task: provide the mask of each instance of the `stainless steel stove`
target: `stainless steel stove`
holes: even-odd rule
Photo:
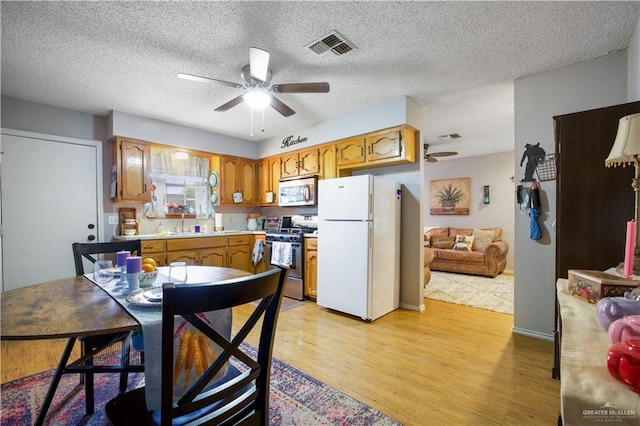
[[[273,247],[273,243],[287,245],[283,248],[291,251],[291,262],[289,266],[288,280],[285,289],[284,295],[288,297],[300,300],[304,300],[304,270],[303,239],[305,233],[314,232],[317,228],[317,216],[285,216],[280,219],[278,230],[268,230],[266,233],[266,259],[271,265]]]

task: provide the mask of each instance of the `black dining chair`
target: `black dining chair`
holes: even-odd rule
[[[143,387],[119,395],[106,404],[105,411],[108,421],[114,425],[173,425],[194,422],[193,424],[248,424],[269,425],[269,387],[272,355],[277,321],[287,273],[287,269],[275,268],[256,275],[213,283],[198,285],[163,284],[162,316],[161,383],[161,409],[157,411],[148,411]],[[197,337],[220,346],[221,350],[216,351],[215,359],[205,365],[192,386],[183,393],[181,381],[174,385],[174,329],[176,322],[181,323],[183,318],[201,334]],[[201,318],[199,313],[227,309],[255,301],[260,303],[248,305],[254,310],[236,334],[230,339],[222,335]],[[260,328],[258,349],[243,343],[252,330]],[[217,373],[223,371],[226,365],[228,369],[226,375],[215,383],[209,384]],[[174,402],[174,387],[180,390],[180,399]]]
[[[126,369],[130,363],[130,333],[114,333],[97,336],[87,336],[78,338],[81,344],[81,360],[83,360],[83,373],[80,377],[85,386],[86,413],[91,415],[94,411],[94,393],[93,376],[95,372],[104,372],[105,368],[94,367],[94,359],[98,354],[113,353],[115,347],[120,344],[120,366]],[[73,243],[72,248],[75,267],[77,276],[85,274],[85,260],[93,264],[101,257],[112,255],[115,261],[115,254],[119,251],[130,251],[132,256],[141,254],[141,240],[133,240],[131,241],[118,241],[98,243]],[[127,387],[128,371],[118,371],[120,375],[119,392],[125,392]]]

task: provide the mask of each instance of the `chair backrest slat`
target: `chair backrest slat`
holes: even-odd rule
[[[287,273],[286,269],[276,268],[265,272],[245,277],[214,283],[198,285],[163,284],[162,331],[161,424],[168,425],[176,418],[196,420],[196,424],[234,424],[252,418],[252,423],[268,425],[269,381],[275,331]],[[203,333],[197,337],[215,343],[219,348],[215,354],[215,359],[198,374],[198,380],[174,403],[174,335],[176,321],[186,321],[192,333]],[[202,319],[201,313],[233,308],[254,301],[259,303],[251,305],[253,312],[231,339],[221,334]],[[260,318],[262,322],[259,331],[259,346],[255,352],[251,346],[243,345],[245,338],[260,325]],[[229,368],[224,381],[213,386],[208,382],[225,367]]]
[[[130,251],[132,256],[141,256],[141,240],[137,240],[104,242],[100,243],[73,243],[72,246],[76,275],[82,275],[85,273],[83,261],[83,257],[93,263],[94,263],[98,260],[93,255],[106,254],[114,254],[120,251]]]

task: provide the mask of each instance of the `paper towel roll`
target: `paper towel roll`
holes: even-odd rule
[[[215,230],[218,231],[224,230],[222,218],[222,214],[220,213],[215,213],[214,218],[215,222],[214,223]]]

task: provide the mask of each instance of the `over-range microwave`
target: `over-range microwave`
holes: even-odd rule
[[[317,201],[317,176],[312,176],[308,177],[287,180],[281,180],[279,184],[279,191],[278,206],[303,206],[316,205]]]

